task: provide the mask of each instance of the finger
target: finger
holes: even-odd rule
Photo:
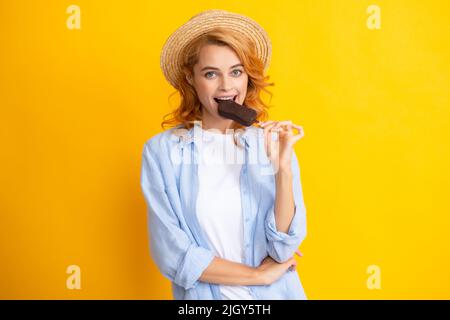
[[[278,125],[278,122],[275,122],[271,123],[264,127],[264,133],[267,134],[267,132],[274,132],[281,131],[276,128],[278,128],[277,123]]]
[[[292,121],[290,120],[284,120],[286,121],[282,121],[276,122],[280,125],[284,125],[282,126],[288,125],[292,125]]]
[[[268,138],[268,132],[269,132],[265,127],[263,132],[264,136],[264,142],[266,154],[269,155],[270,140]]]
[[[292,128],[293,127],[297,129],[299,133],[304,133],[304,131],[303,127],[295,124],[292,124]]]
[[[264,127],[264,135],[268,135],[267,134],[271,129],[272,128],[276,125],[276,122],[272,122],[274,123],[268,124],[268,125]]]
[[[272,128],[279,122],[272,121],[272,122],[267,124],[267,125],[264,126],[264,132],[266,132],[270,130],[272,129],[270,128]]]
[[[297,263],[294,258],[294,262],[293,262],[289,264],[289,268],[287,268],[291,271],[295,270],[297,266]]]
[[[274,131],[275,130],[269,130],[268,134],[267,132],[268,148],[272,162],[277,159],[272,158],[277,155],[278,155],[279,152],[280,140],[283,135],[282,133]]]
[[[280,128],[284,129],[284,127],[293,125],[291,120],[287,120],[285,121],[280,121],[275,124],[277,125],[272,128],[273,129],[278,128],[276,129]]]
[[[292,138],[292,142],[293,144],[295,143],[303,137],[304,137],[304,132],[303,127],[295,124],[292,124],[292,127],[296,128],[298,130],[298,134],[293,136]]]
[[[303,257],[303,254],[297,249],[295,252],[299,257]]]
[[[282,126],[292,125],[292,121],[290,120],[287,120],[283,121],[279,121],[278,120],[277,125]]]
[[[278,122],[273,122],[264,128],[264,132],[266,136],[266,138],[269,142],[271,144],[271,141],[279,139],[278,138],[278,134],[277,132],[281,130],[276,129],[278,126]],[[268,149],[271,150],[271,148]]]
[[[292,121],[288,120],[289,121],[282,121],[277,123],[271,130],[279,133],[281,137],[290,136],[292,136],[293,135],[292,130]]]
[[[270,158],[270,153],[272,145],[271,143],[272,139],[272,135],[271,128],[276,125],[276,122],[272,122],[274,123],[269,124],[264,128],[265,144],[266,149],[266,153]]]
[[[263,122],[259,125],[262,127],[268,126],[267,125],[272,123],[276,121],[270,120],[269,121]]]
[[[292,144],[294,144],[302,138],[303,138],[303,135],[301,134],[299,134],[292,137]]]

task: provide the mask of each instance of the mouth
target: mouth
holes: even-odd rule
[[[221,100],[217,98],[214,98],[214,99],[218,105],[220,102],[221,101],[225,101],[223,100],[225,99]],[[233,100],[235,103],[237,100],[237,96],[239,95],[234,96],[232,99],[226,99],[229,100]]]

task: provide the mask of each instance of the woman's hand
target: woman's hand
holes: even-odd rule
[[[267,156],[276,170],[283,169],[291,170],[291,161],[293,150],[293,145],[304,136],[303,127],[292,123],[289,119],[288,121],[269,121],[261,123],[260,126],[264,129],[265,143],[265,148]],[[298,134],[292,133],[292,128],[298,129]],[[273,141],[272,133],[278,135],[277,139]]]
[[[269,285],[277,280],[289,270],[291,271],[295,270],[297,263],[294,256],[282,263],[278,263],[269,256],[267,256],[262,262],[260,266],[256,268],[258,273],[258,277],[259,277],[264,285]],[[299,250],[297,250],[296,253],[299,257],[303,256]]]

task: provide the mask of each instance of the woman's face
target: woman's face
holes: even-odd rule
[[[242,105],[246,97],[248,81],[248,77],[238,57],[232,49],[227,46],[205,45],[200,51],[198,63],[194,67],[194,77],[191,83],[195,89],[202,106],[202,121],[205,126],[209,128],[214,128],[223,129],[231,127],[232,120],[226,119],[222,117],[218,114],[218,104],[214,99],[220,97],[233,97],[234,101]]]

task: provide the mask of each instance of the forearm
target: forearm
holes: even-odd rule
[[[277,230],[281,232],[287,233],[289,229],[291,223],[295,212],[295,208],[293,190],[293,182],[292,171],[289,169],[285,169],[280,167],[277,173],[275,178],[276,190],[275,205],[274,209],[275,213],[275,218]]]
[[[204,271],[201,276],[199,280],[205,282],[217,284],[228,285],[262,285],[263,281],[259,279],[259,274],[256,268],[251,267],[244,264],[238,263],[217,257],[214,257],[213,261],[210,264]]]

